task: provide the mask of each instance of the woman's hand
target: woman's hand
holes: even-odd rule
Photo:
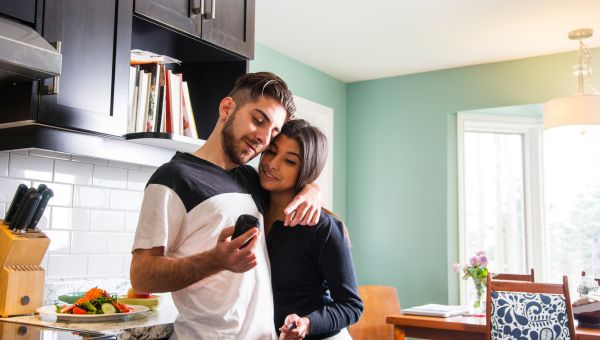
[[[321,208],[323,204],[323,197],[319,186],[315,183],[310,183],[305,186],[300,193],[295,196],[293,200],[284,210],[286,217],[283,225],[293,227],[299,224],[302,225],[316,225],[318,222]]]
[[[279,328],[281,332],[279,340],[298,340],[303,338],[310,333],[310,321],[307,317],[302,318],[295,314],[291,314],[286,317],[283,327]]]

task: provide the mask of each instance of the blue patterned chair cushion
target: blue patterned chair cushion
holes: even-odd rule
[[[532,293],[526,293],[499,291],[491,291],[491,339],[540,340],[547,340],[570,339],[569,323],[567,315],[564,295]]]

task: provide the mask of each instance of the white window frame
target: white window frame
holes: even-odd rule
[[[459,253],[459,263],[465,264],[473,254],[466,254],[465,210],[464,163],[464,132],[489,132],[519,134],[523,135],[523,155],[525,218],[525,226],[526,268],[535,268],[536,280],[545,278],[544,247],[542,184],[542,118],[531,117],[495,115],[464,113],[458,112],[457,117],[458,179]],[[460,279],[460,304],[467,305],[467,281]]]

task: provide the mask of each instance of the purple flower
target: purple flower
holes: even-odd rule
[[[481,257],[482,256],[486,256],[486,252],[482,250],[481,250],[477,252],[476,255],[477,256]]]
[[[462,267],[459,263],[454,263],[452,266],[452,270],[457,273],[461,271]]]
[[[479,261],[480,264],[485,267],[488,263],[488,258],[484,255],[478,257]]]
[[[471,266],[476,266],[479,262],[478,263],[478,258],[475,256],[470,258],[469,262]]]

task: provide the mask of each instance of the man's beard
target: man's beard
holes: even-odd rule
[[[238,165],[244,165],[253,158],[259,153],[257,147],[253,145],[257,151],[256,153],[252,155],[245,151],[241,151],[237,150],[236,145],[236,140],[233,131],[233,127],[235,119],[235,111],[234,116],[230,117],[230,119],[226,121],[222,130],[222,146],[224,151],[232,162]],[[243,159],[243,155],[248,155],[248,159]]]

